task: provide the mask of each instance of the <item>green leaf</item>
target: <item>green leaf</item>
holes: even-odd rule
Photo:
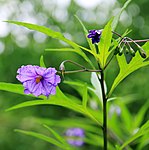
[[[90,61],[86,55],[81,49],[87,50],[87,49],[83,47],[68,39],[63,36],[64,35],[59,32],[53,31],[52,29],[42,26],[41,26],[34,24],[22,22],[14,21],[4,21],[6,22],[14,24],[25,27],[29,29],[37,31],[45,34],[53,38],[55,38],[59,40],[61,40],[73,47],[75,50],[79,51],[78,55],[79,53],[83,53],[80,55],[83,56],[86,61],[92,66],[93,66],[91,61]]]
[[[24,90],[23,85],[19,84],[14,84],[10,83],[0,82],[0,90],[1,90],[5,91],[19,94],[32,97],[36,97],[34,95],[30,94],[28,95],[24,93]],[[39,98],[43,99],[46,97],[42,95],[37,98]]]
[[[51,128],[48,126],[44,124],[43,126],[49,130],[55,137],[56,139],[60,141],[60,142],[64,144],[68,147],[70,146],[64,139],[64,137],[62,137],[56,132]]]
[[[143,150],[146,146],[146,149],[149,143],[148,140],[149,142],[149,136],[147,135],[145,135],[141,137],[140,140],[137,141],[138,145],[136,150]]]
[[[143,135],[145,135],[149,134],[149,121],[147,121],[140,129],[139,131],[126,141],[125,142],[120,148],[120,150],[121,150],[127,146],[129,144],[138,138]]]
[[[124,103],[119,102],[119,105],[121,109],[121,116],[120,114],[121,118],[121,119],[123,123],[121,124],[125,124],[124,128],[128,133],[131,132],[132,126],[132,121],[133,119],[130,112]]]
[[[116,150],[120,150],[120,146],[119,145],[115,145],[116,149]]]
[[[45,67],[46,68],[43,57],[43,55],[41,55],[40,60],[40,65],[41,67]]]
[[[80,21],[79,17],[75,15],[76,19],[77,18],[81,25],[84,31],[85,36],[87,41],[89,45],[91,50],[92,50],[92,52],[96,54],[96,49],[94,44],[92,44],[92,40],[89,38],[87,38],[88,31],[81,20]]]
[[[140,126],[144,119],[144,116],[146,112],[149,108],[149,100],[147,100],[147,101],[141,108],[137,113],[134,119],[134,124],[133,122],[134,128],[138,128]]]
[[[11,92],[23,95],[27,95],[25,94],[24,93],[24,89],[22,85],[20,84],[16,84],[8,83],[0,82],[0,90]],[[34,97],[35,96],[29,95],[30,96]]]
[[[83,109],[85,108],[83,106],[78,104],[72,101],[74,100],[70,98],[70,99],[64,95],[58,87],[57,88],[56,95],[52,96],[47,100],[48,99],[40,100],[34,100],[21,103],[11,107],[12,108],[8,108],[6,111],[14,110],[17,109],[31,106],[42,105],[55,105],[65,107],[69,109],[73,110],[82,114],[89,117],[90,118],[100,126],[101,126],[101,124],[94,116],[89,113],[87,109]]]
[[[100,62],[101,68],[104,68],[106,64],[107,59],[110,53],[109,54],[109,49],[111,45],[111,43],[112,35],[111,28],[112,18],[107,24],[103,30],[101,36],[99,44],[98,43],[99,56],[98,58]]]
[[[98,130],[96,130],[100,128],[97,126],[93,126],[95,125],[94,122],[93,123],[90,119],[83,117],[72,117],[74,118],[70,118],[58,119],[59,120],[48,118],[33,118],[36,122],[42,124],[40,123],[45,124],[46,124],[53,127],[62,127],[68,129],[66,128],[77,127],[83,128],[83,129],[94,133],[98,133]]]
[[[121,9],[119,13],[115,16],[113,21],[112,24],[112,30],[114,31],[116,28],[119,20],[122,13],[126,8],[131,1],[132,0],[127,0]]]
[[[69,148],[67,147],[66,146],[66,145],[61,144],[61,143],[54,139],[45,135],[43,135],[43,134],[30,131],[26,131],[17,129],[15,129],[15,131],[23,134],[38,138],[39,139],[43,140],[52,144],[56,146],[65,150]]]
[[[52,49],[48,49],[48,48],[44,50],[46,51],[50,51],[63,52],[73,52],[78,54],[84,58],[85,58],[85,60],[89,59],[85,56],[87,55],[83,55],[85,54],[81,52],[83,51],[79,51],[76,49],[70,48],[66,48]]]
[[[114,90],[122,80],[128,76],[130,74],[138,69],[140,69],[142,67],[149,65],[149,61],[144,61],[144,60],[137,51],[135,58],[134,56],[133,58],[129,64],[127,64],[126,60],[124,55],[121,56],[117,56],[117,59],[120,70],[118,75],[114,81],[113,85],[112,86],[108,95],[110,98],[110,96]],[[149,56],[149,42],[146,42],[142,48],[146,51],[147,56]]]
[[[87,83],[83,83],[78,81],[64,81],[64,83],[68,84],[74,88],[74,89],[78,91],[78,92],[82,97],[82,105],[84,108],[85,110],[87,108],[88,96],[88,91],[89,87],[88,87]]]
[[[87,85],[86,83],[83,87],[83,97],[82,104],[85,109],[87,108],[88,94]]]

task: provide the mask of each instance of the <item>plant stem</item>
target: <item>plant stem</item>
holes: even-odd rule
[[[107,150],[107,142],[108,144],[107,139],[107,100],[105,92],[104,81],[104,72],[102,69],[101,74],[101,79],[100,80],[102,93],[103,103],[103,135],[104,139],[103,137],[104,146],[104,150]]]

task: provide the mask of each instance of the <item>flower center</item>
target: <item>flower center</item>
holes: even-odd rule
[[[39,76],[36,78],[36,82],[37,84],[41,81],[42,77],[43,76]]]

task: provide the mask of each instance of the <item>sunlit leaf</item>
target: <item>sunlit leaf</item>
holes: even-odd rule
[[[70,48],[65,48],[53,49],[49,48],[51,49],[46,48],[48,49],[45,49],[45,51],[49,51],[62,52],[73,52],[78,54],[84,58],[88,59],[85,54],[84,56],[84,52],[83,54],[82,52],[77,50],[78,49]]]
[[[87,50],[86,48],[81,46],[70,40],[66,38],[65,38],[63,34],[59,32],[57,32],[49,28],[42,26],[41,26],[34,24],[24,22],[14,21],[4,21],[6,22],[14,24],[25,27],[29,29],[37,31],[45,34],[53,38],[55,38],[59,40],[63,41],[74,48],[75,50],[79,51],[78,55],[79,54],[81,53],[81,57],[82,55],[84,59],[92,66],[92,62],[90,61],[86,55],[81,49]]]
[[[149,61],[144,61],[144,60],[137,51],[135,58],[134,56],[133,58],[128,65],[128,63],[127,63],[124,55],[120,56],[117,56],[117,60],[119,65],[120,70],[118,75],[114,81],[113,85],[112,86],[108,95],[109,96],[110,96],[119,83],[130,74],[137,70],[137,69],[141,69],[139,68],[149,65]],[[143,48],[146,52],[147,56],[149,56],[149,42],[146,42],[143,47]]]
[[[24,93],[24,89],[22,85],[20,84],[14,84],[10,83],[0,82],[0,90],[6,91],[19,94],[23,95],[27,95],[25,94]],[[32,95],[28,95],[33,97],[35,96]]]
[[[40,66],[42,67],[46,67],[44,61],[43,55],[41,55],[40,60]]]
[[[111,28],[112,18],[104,28],[102,32],[99,44],[98,43],[99,56],[98,58],[100,62],[101,68],[104,68],[106,64],[107,60],[108,57],[110,53],[109,54],[109,49],[111,45],[112,35]]]
[[[17,109],[31,106],[42,105],[55,105],[65,107],[69,109],[73,110],[82,114],[89,117],[90,118],[94,121],[100,126],[101,126],[100,120],[99,122],[86,108],[85,110],[83,106],[76,103],[71,99],[70,99],[63,94],[57,86],[57,88],[56,95],[52,96],[51,95],[49,99],[39,100],[32,100],[21,103],[11,107],[12,108],[8,108],[6,111],[14,110]]]
[[[19,84],[14,84],[10,83],[0,82],[0,90],[14,93],[28,96],[35,97],[34,95],[30,94],[26,95],[24,92],[24,90],[23,85]],[[44,96],[42,95],[37,98],[39,98],[43,99],[47,97]]]

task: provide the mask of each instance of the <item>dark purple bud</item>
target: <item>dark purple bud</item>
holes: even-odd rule
[[[92,39],[92,44],[98,43],[100,41],[101,33],[102,35],[102,30],[89,30],[89,35],[88,33],[87,37]]]

